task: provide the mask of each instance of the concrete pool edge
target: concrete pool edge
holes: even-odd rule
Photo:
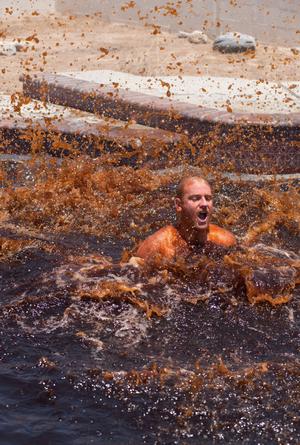
[[[147,126],[150,123],[138,122],[143,117],[139,116],[139,111],[149,112],[149,108],[156,119],[155,125],[168,130],[171,123],[159,119],[160,116],[176,119],[178,126],[192,134],[194,130],[193,126],[188,128],[184,128],[184,120],[186,119],[217,124],[248,126],[250,125],[280,127],[300,127],[300,112],[282,113],[266,113],[232,112],[205,107],[201,107],[183,102],[176,101],[118,88],[90,81],[73,78],[65,75],[46,73],[37,73],[33,77],[21,76],[24,94],[35,99],[44,100],[90,112],[100,113],[113,113],[108,107],[112,104],[116,105],[127,104],[126,114],[123,120],[135,117],[137,122]],[[118,107],[118,113],[122,113],[122,108]],[[147,120],[151,122],[151,118],[147,115]]]
[[[125,122],[99,119],[94,122],[88,122],[84,120],[84,116],[79,118],[75,113],[73,117],[54,119],[38,117],[34,115],[32,119],[16,115],[12,117],[2,117],[0,124],[0,154],[26,154],[38,152],[45,152],[59,156],[67,154],[85,153],[91,156],[107,156],[114,154],[129,158],[138,151],[145,157],[156,150],[169,150],[180,144],[186,143],[186,136],[154,128],[149,128],[138,125],[129,125]]]
[[[209,144],[215,143],[214,164],[217,168],[226,163],[230,164],[230,170],[242,173],[255,174],[277,174],[300,173],[299,142],[300,113],[281,114],[232,113],[206,108],[200,108],[193,105],[180,102],[174,102],[144,94],[118,89],[105,85],[60,75],[45,73],[38,73],[34,77],[22,76],[24,96],[85,111],[125,121],[134,122],[139,124],[185,134],[196,148],[198,155],[210,149]]]

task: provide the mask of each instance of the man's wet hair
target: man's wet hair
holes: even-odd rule
[[[190,181],[195,180],[199,182],[203,182],[209,186],[210,188],[211,186],[208,181],[204,178],[200,176],[196,176],[192,175],[190,176],[186,176],[181,179],[176,188],[176,197],[178,198],[182,198],[184,191],[185,184]]]

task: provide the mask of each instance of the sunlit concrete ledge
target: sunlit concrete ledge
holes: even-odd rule
[[[230,165],[230,170],[251,174],[273,174],[300,173],[299,137],[300,113],[258,113],[234,112],[198,106],[194,104],[134,91],[127,88],[120,88],[119,84],[93,82],[64,75],[45,73],[39,73],[30,77],[23,77],[23,91],[26,96],[43,101],[66,106],[103,116],[179,133],[186,135],[198,154],[212,152],[214,157],[214,164],[219,168],[226,164]]]
[[[278,85],[275,91],[273,84],[251,81],[246,81],[243,86],[240,79],[216,78],[207,83],[206,79],[193,77],[189,82],[184,83],[180,80],[175,84],[175,78],[163,77],[155,78],[144,78],[126,73],[120,73],[103,70],[96,72],[55,74],[48,73],[36,74],[31,77],[22,77],[24,94],[36,99],[47,98],[47,101],[91,112],[104,113],[109,116],[125,120],[134,119],[139,123],[146,125],[151,125],[151,119],[156,127],[169,129],[171,122],[163,120],[168,117],[190,133],[194,133],[191,125],[192,121],[231,124],[268,126],[279,127],[298,127],[300,123],[300,82]],[[196,95],[195,91],[196,78],[200,84],[196,86],[200,92]],[[228,85],[233,85],[233,93],[228,92]],[[189,92],[185,90],[189,84],[194,86]],[[293,102],[291,107],[281,102],[286,101]],[[233,97],[241,96],[239,100],[234,103]],[[185,119],[189,120],[188,126],[184,126]],[[144,118],[140,113],[148,112]],[[204,87],[206,94],[200,93]],[[243,98],[247,106],[242,106]],[[252,96],[251,101],[246,97]],[[288,87],[295,86],[294,90]],[[115,109],[109,108],[114,105]]]
[[[0,153],[5,154],[13,153],[22,154],[44,151],[57,155],[83,153],[96,156],[109,155],[113,162],[112,154],[123,156],[128,159],[137,152],[144,156],[143,160],[154,152],[173,148],[177,145],[187,144],[185,136],[154,128],[150,128],[135,124],[112,119],[102,119],[92,114],[52,104],[46,104],[33,100],[25,104],[11,103],[11,96],[1,95],[0,100]]]

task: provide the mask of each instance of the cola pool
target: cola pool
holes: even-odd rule
[[[162,174],[152,170],[127,167],[101,168],[101,161],[81,155],[56,162],[41,154],[2,168],[0,244],[1,306],[1,422],[1,444],[167,444],[219,444],[224,443],[295,444],[299,442],[299,338],[300,334],[298,277],[299,269],[299,182],[295,179],[284,178],[267,181],[256,178],[255,182],[241,178],[212,177],[215,195],[215,222],[231,229],[239,239],[241,247],[229,252],[196,252],[187,264],[176,264],[169,270],[140,270],[128,262],[137,241],[167,222],[174,222],[172,195],[182,172],[166,171]]]

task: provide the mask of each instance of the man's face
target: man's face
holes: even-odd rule
[[[182,197],[175,200],[176,208],[177,213],[180,215],[180,222],[186,226],[186,228],[201,230],[207,230],[213,209],[212,192],[210,187],[206,182],[195,179],[189,179],[184,185]]]

